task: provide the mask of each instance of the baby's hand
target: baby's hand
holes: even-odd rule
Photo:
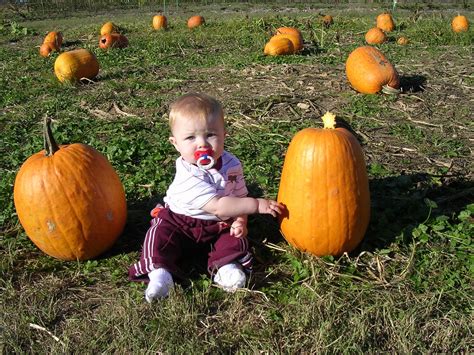
[[[280,203],[277,202],[273,200],[269,200],[261,198],[257,198],[258,204],[258,213],[263,214],[270,214],[274,217],[277,217],[277,215],[282,213],[285,207]]]
[[[243,238],[247,236],[248,232],[246,223],[241,222],[243,221],[235,220],[232,224],[230,228],[230,235],[237,238]]]

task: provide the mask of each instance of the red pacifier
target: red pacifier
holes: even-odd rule
[[[212,156],[213,152],[212,148],[206,148],[204,149],[195,151],[194,156],[195,160],[196,158],[196,163],[198,167],[206,170],[211,168],[214,165],[215,161],[213,157]]]

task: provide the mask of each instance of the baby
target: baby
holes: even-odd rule
[[[247,197],[247,190],[240,161],[230,153],[224,150],[225,129],[223,108],[218,101],[204,94],[190,93],[179,98],[171,106],[169,117],[171,136],[169,140],[181,156],[176,160],[176,174],[164,197],[165,207],[160,205],[152,211],[153,220],[146,234],[140,260],[128,269],[130,280],[150,280],[144,296],[151,303],[154,299],[166,297],[173,286],[173,277],[183,277],[179,264],[184,250],[195,249],[202,244],[208,245],[208,271],[213,277],[213,281],[227,291],[232,292],[246,284],[246,273],[251,269],[252,259],[247,238],[247,214],[270,214],[275,217],[282,212],[283,206],[276,201],[260,198]]]

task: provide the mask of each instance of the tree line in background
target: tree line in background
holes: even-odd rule
[[[424,6],[428,7],[457,6],[464,8],[470,8],[469,0],[352,0],[320,0],[316,2],[307,0],[0,0],[0,8],[4,19],[12,15],[26,19],[50,18],[56,15],[66,16],[76,12],[90,12],[105,11],[125,9],[140,9],[143,11],[163,11],[176,10],[181,7],[189,5],[207,5],[244,4],[303,5],[317,6],[318,4],[328,6],[336,6],[346,4],[375,4],[384,5],[389,8],[395,5],[401,8],[403,7]]]

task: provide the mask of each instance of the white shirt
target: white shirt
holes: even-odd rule
[[[220,220],[219,218],[202,210],[202,207],[209,202],[212,198],[226,196],[245,197],[248,193],[243,175],[242,167],[240,162],[235,156],[225,150],[221,156],[222,162],[222,167],[218,170],[214,168],[205,170],[187,162],[180,156],[176,161],[176,173],[173,182],[169,187],[163,200],[173,212],[204,220]]]

